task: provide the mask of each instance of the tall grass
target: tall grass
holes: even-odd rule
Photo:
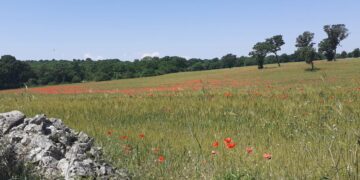
[[[322,70],[316,72],[294,71],[295,64],[262,72],[250,72],[257,76],[230,77],[240,80],[251,81],[258,78],[262,80],[252,86],[212,88],[205,83],[200,91],[162,92],[143,93],[130,96],[120,94],[42,95],[25,93],[21,94],[0,94],[0,112],[18,109],[31,116],[42,112],[49,116],[62,118],[70,127],[83,131],[95,137],[98,144],[103,146],[107,158],[119,167],[126,167],[140,179],[290,179],[294,178],[307,179],[329,178],[334,179],[355,179],[360,177],[360,145],[358,141],[360,136],[360,82],[359,61],[354,60],[322,65]],[[192,74],[195,78],[203,77],[206,83],[206,77],[222,79],[238,73],[242,68],[228,71],[222,70]],[[231,137],[236,144],[231,150],[222,142],[225,137]],[[183,80],[182,73],[158,78],[177,77]],[[263,153],[272,153],[271,160],[263,158]],[[251,155],[246,152],[246,146],[255,149]],[[219,141],[219,147],[212,147],[213,141]],[[160,155],[164,157],[164,161],[159,160]],[[144,139],[138,136],[143,133]]]

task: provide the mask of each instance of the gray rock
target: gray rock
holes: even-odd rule
[[[42,115],[37,115],[33,118],[29,120],[30,125],[31,124],[35,124],[39,125],[46,121],[47,121],[46,117],[43,113]]]
[[[24,131],[27,133],[36,133],[41,132],[42,128],[40,125],[32,124],[27,124],[29,125],[25,126]]]
[[[106,163],[103,158],[101,148],[94,146],[94,139],[82,132],[79,133],[67,127],[60,119],[52,118],[48,119],[45,115],[38,115],[33,118],[25,118],[24,114],[18,111],[12,111],[12,112],[0,114],[0,142],[7,147],[13,147],[12,156],[20,162],[36,165],[34,169],[36,174],[41,175],[42,179],[77,179],[81,178],[102,179],[124,179],[128,180],[132,178],[125,169],[118,169]]]
[[[25,118],[25,115],[19,111],[14,111],[6,113],[1,113],[0,116],[0,130],[2,134],[7,134],[11,129],[12,128],[17,126],[23,123]]]

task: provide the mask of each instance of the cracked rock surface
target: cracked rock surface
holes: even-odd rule
[[[26,118],[24,114],[18,111],[11,111],[13,112],[0,113],[0,142],[2,146],[13,149],[13,156],[18,160],[30,164],[34,167],[34,171],[44,179],[77,179],[81,178],[100,179],[112,179],[127,180],[132,178],[125,169],[119,169],[115,168],[104,161],[102,155],[101,148],[93,146],[94,139],[82,132],[77,132],[67,127],[60,119],[52,118],[48,118],[44,115],[37,115],[32,118]]]

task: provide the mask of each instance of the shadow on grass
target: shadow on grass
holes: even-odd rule
[[[321,68],[317,68],[311,69],[312,68],[308,68],[304,70],[307,72],[316,72],[320,70],[321,70]]]

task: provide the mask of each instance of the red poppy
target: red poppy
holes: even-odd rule
[[[140,134],[139,135],[140,138],[144,138],[146,136],[142,133]]]
[[[128,139],[128,136],[120,136],[119,139],[126,140],[124,139]]]
[[[227,148],[231,149],[235,147],[236,145],[236,144],[232,142],[227,144]]]
[[[214,147],[218,147],[219,146],[219,142],[218,141],[214,141],[216,142],[213,142],[212,146]]]
[[[159,156],[158,161],[158,162],[163,163],[165,161],[165,157],[163,156]]]
[[[253,152],[253,148],[251,147],[247,147],[246,150],[248,154],[252,154]]]
[[[224,141],[227,145],[228,144],[232,142],[232,139],[228,137],[229,138],[225,138]]]
[[[269,153],[265,153],[263,156],[265,159],[270,160],[272,157],[273,156]]]

